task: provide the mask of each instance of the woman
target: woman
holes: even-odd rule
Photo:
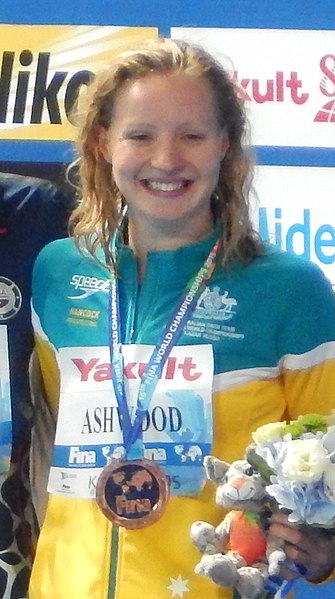
[[[244,112],[234,84],[215,60],[200,49],[170,40],[158,40],[143,48],[123,54],[90,87],[78,144],[80,201],[72,216],[73,240],[53,243],[41,253],[35,266],[33,300],[36,345],[49,404],[59,415],[49,484],[49,503],[39,542],[29,599],[161,599],[172,597],[232,597],[232,590],[219,588],[192,572],[199,557],[189,541],[190,524],[199,519],[214,522],[221,519],[209,486],[203,484],[202,457],[209,452],[230,461],[242,455],[258,425],[318,409],[324,413],[330,412],[335,366],[335,302],[329,283],[316,266],[261,243],[250,223],[248,209],[249,161],[242,147],[245,130]],[[329,575],[335,562],[332,542],[322,534],[292,528],[283,516],[277,516],[271,531],[287,542],[287,556],[306,569],[307,579],[319,582]],[[283,567],[283,577],[297,576]]]

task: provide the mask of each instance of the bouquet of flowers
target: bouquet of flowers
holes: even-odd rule
[[[268,494],[276,503],[279,509],[284,509],[288,514],[289,521],[297,524],[302,523],[328,529],[335,528],[335,411],[328,416],[323,416],[316,414],[308,414],[288,423],[279,422],[267,424],[258,428],[252,435],[253,443],[247,448],[247,459],[267,482],[266,490]]]
[[[284,561],[287,568],[300,575],[306,575],[305,567],[287,559],[281,539],[267,535],[264,545],[257,545],[261,535],[264,540],[263,525],[271,513],[282,509],[292,523],[327,529],[327,536],[335,534],[335,411],[330,415],[307,414],[293,421],[272,423],[261,426],[252,434],[253,442],[246,450],[245,459],[230,464],[212,456],[206,456],[204,464],[207,477],[216,484],[216,504],[228,511],[220,524],[216,527],[207,522],[197,521],[191,526],[191,540],[203,555],[195,570],[199,574],[208,576],[215,584],[236,588],[243,597],[267,599],[275,594],[275,599],[284,599],[292,587],[295,579],[283,580],[280,576],[280,564]],[[258,552],[251,558],[249,552],[250,547]],[[248,528],[252,521],[252,531]]]
[[[276,509],[284,510],[288,515],[288,520],[293,523],[309,525],[327,529],[330,534],[335,534],[335,411],[328,416],[322,416],[318,414],[307,414],[287,423],[279,422],[266,424],[260,427],[252,434],[253,442],[246,450],[246,456],[249,462],[267,483],[265,488],[267,493]],[[283,581],[275,595],[275,599],[285,598],[292,587],[294,581]],[[297,570],[301,573],[299,566],[292,564]]]

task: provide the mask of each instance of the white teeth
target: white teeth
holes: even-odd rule
[[[157,190],[165,192],[170,192],[175,191],[180,189],[184,186],[181,182],[171,183],[166,183],[154,181],[149,181],[148,179],[147,183],[148,187],[154,190]]]

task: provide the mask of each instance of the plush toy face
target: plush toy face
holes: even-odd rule
[[[227,508],[248,509],[255,509],[257,505],[261,505],[261,501],[265,496],[265,483],[259,474],[255,472],[251,465],[245,460],[239,460],[232,463],[231,465],[209,456],[205,460],[205,467],[207,476],[217,484],[216,497],[216,501],[219,506]]]

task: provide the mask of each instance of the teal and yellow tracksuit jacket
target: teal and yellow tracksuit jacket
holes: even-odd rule
[[[335,405],[335,298],[329,282],[314,264],[270,246],[248,266],[236,265],[228,273],[217,267],[178,340],[177,346],[211,347],[214,361],[212,388],[213,443],[210,452],[219,458],[231,461],[242,456],[254,430],[266,422],[290,419],[307,412],[329,413]],[[204,520],[216,525],[224,516],[215,505],[214,489],[211,483],[206,483],[196,496],[171,495],[164,515],[149,527],[134,531],[113,527],[101,512],[94,498],[51,492],[38,545],[28,599],[170,599],[175,596],[187,599],[220,599],[232,597],[232,591],[218,587],[205,578],[193,573],[200,556],[190,542],[189,529],[194,520]],[[71,400],[77,405],[73,415],[73,424],[80,409],[79,389],[73,377],[73,388],[64,390],[62,378],[69,379],[63,355],[86,356],[84,363],[90,365],[82,379],[91,384],[92,398],[99,383],[111,385],[108,369],[109,320],[108,313],[109,276],[103,266],[79,253],[72,239],[53,242],[40,253],[34,268],[32,307],[37,349],[47,401],[52,411],[57,414],[60,390],[64,391],[65,413],[71,414]],[[122,339],[124,345],[154,346],[191,277],[204,262],[215,239],[215,232],[209,239],[174,251],[149,253],[144,281],[138,286],[136,261],[130,249],[120,248],[119,273],[120,307],[122,318]],[[72,419],[64,417],[66,436],[71,437]],[[133,365],[128,372],[138,372]]]

